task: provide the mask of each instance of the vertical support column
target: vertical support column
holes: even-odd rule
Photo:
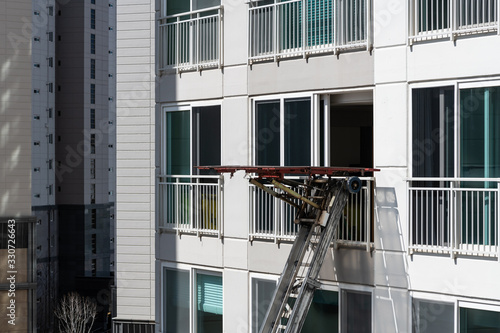
[[[323,127],[324,135],[324,166],[330,166],[330,119],[331,115],[330,104],[330,95],[328,94],[323,96],[324,114],[324,125],[323,123],[324,129]]]
[[[450,255],[452,259],[455,257],[456,250],[458,250],[458,234],[457,230],[459,229],[460,221],[459,216],[457,212],[458,204],[457,192],[455,190],[455,182],[451,180],[450,185],[450,216],[449,221],[450,229],[449,234],[450,232]]]
[[[365,206],[366,208],[364,214],[365,212],[366,230],[366,251],[370,253],[370,246],[372,221],[373,221],[372,217],[371,202],[372,184],[372,180],[367,180],[367,186],[365,200]],[[411,224],[410,227],[411,229]]]
[[[490,176],[489,167],[490,163],[489,156],[490,147],[489,143],[490,135],[489,127],[490,117],[490,93],[489,88],[485,88],[484,95],[484,178],[489,178]],[[490,206],[490,196],[489,192],[485,191],[484,194],[483,231],[484,243],[483,245],[489,245],[490,227],[490,220],[489,216]],[[487,189],[490,187],[489,182],[485,182],[485,188]]]
[[[320,126],[321,126],[320,121],[320,115],[321,109],[320,105],[321,101],[321,95],[313,95],[312,102],[312,110],[311,114],[312,120],[312,124],[311,139],[313,148],[311,152],[311,160],[313,166],[320,166],[320,154],[321,156],[320,149],[321,145]]]

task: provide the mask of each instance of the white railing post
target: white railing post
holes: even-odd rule
[[[279,41],[278,43],[279,38],[278,27],[278,22],[279,16],[278,12],[279,10],[277,5],[275,4],[272,8],[274,9],[274,13],[272,21],[272,27],[271,38],[273,39],[273,43],[272,47],[273,47],[272,53],[274,54],[274,61],[278,60],[277,59],[277,55],[279,48],[278,49]]]
[[[224,14],[223,8],[222,6],[219,10],[218,22],[217,26],[218,32],[217,30],[217,35],[218,49],[216,46],[216,48],[218,52],[217,56],[219,60],[218,62],[219,68],[223,68],[222,67],[224,63],[224,28],[223,24]]]
[[[366,251],[369,252],[370,250],[371,231],[372,223],[371,197],[372,191],[372,181],[367,181],[367,185],[365,201],[365,206],[366,208],[364,214],[365,212],[366,234]]]
[[[496,222],[495,239],[495,243],[497,251],[497,259],[500,263],[500,246],[499,242],[500,238],[499,236],[500,232],[500,211],[499,213],[500,207],[500,181],[498,181],[497,184],[497,189],[496,193],[497,199],[494,217]],[[500,7],[498,3],[497,5],[499,7]],[[500,15],[498,18],[499,18],[500,21]]]
[[[307,4],[306,0],[302,0],[300,4],[301,11],[302,17],[302,24],[301,43],[298,44],[301,45],[303,55],[304,59],[306,56],[307,44],[306,46],[307,40],[307,30],[308,26],[307,21]]]
[[[367,50],[371,51],[373,46],[372,33],[372,7],[371,0],[366,0],[365,7],[366,16],[366,20],[365,24],[366,32]]]
[[[457,217],[458,216],[457,212],[458,202],[457,203],[458,198],[457,193],[455,189],[455,182],[451,180],[450,185],[450,205],[451,203],[450,214],[450,254],[451,258],[453,259],[455,255],[455,251],[458,251],[459,248],[458,243],[457,231],[459,227],[459,221]]]
[[[175,62],[174,66],[177,73],[179,73],[180,49],[180,24],[180,17],[177,17],[177,22],[175,26],[175,31],[176,35],[175,42]]]
[[[174,212],[174,216],[175,222],[174,220],[176,231],[177,229],[177,233],[179,233],[179,221],[180,217],[179,203],[180,194],[179,187],[178,183],[177,178],[173,178],[174,180],[174,187],[176,195],[175,196],[175,205],[173,208]]]

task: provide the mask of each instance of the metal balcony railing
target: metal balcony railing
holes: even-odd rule
[[[464,178],[413,178],[408,180],[409,202],[409,250],[415,252],[424,252],[447,253],[454,257],[459,254],[474,255],[499,256],[498,237],[500,197],[500,179]]]
[[[299,226],[294,223],[296,209],[290,205],[251,184],[249,186],[249,196],[250,200],[249,211],[250,215],[249,234],[250,240],[257,239],[271,239],[275,241],[286,240],[293,240],[297,233]],[[337,234],[337,243],[347,245],[365,246],[369,251],[372,242],[373,224],[372,204],[373,198],[373,188],[374,178],[362,177],[363,186],[360,192],[356,195],[351,194],[343,213]],[[294,187],[293,190],[302,195],[303,189],[299,187]],[[300,203],[298,199],[296,203]]]
[[[223,39],[222,12],[222,6],[218,6],[201,10],[194,11],[163,17],[158,20],[159,58],[158,70],[163,71],[174,71],[179,72],[193,70],[200,70],[206,68],[220,68],[222,65],[222,43]]]
[[[410,5],[410,27],[409,38],[411,43],[423,40],[427,40],[443,38],[449,38],[454,39],[458,36],[471,34],[495,32],[500,33],[500,23],[498,19],[500,11],[499,0],[413,0]]]
[[[350,49],[369,49],[371,45],[371,0],[292,0],[263,6],[251,7],[249,11],[249,62],[261,60],[275,60],[286,57],[307,56],[311,54],[326,52],[332,52],[336,53],[341,50]]]
[[[193,176],[171,175],[161,175],[158,182],[159,186],[159,230],[174,231],[179,234],[182,233],[193,233],[199,235],[213,235],[222,236],[223,232],[223,194],[222,190],[223,176]]]

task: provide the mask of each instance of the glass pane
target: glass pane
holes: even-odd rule
[[[334,333],[338,332],[339,322],[338,293],[333,291],[320,290],[316,290],[303,327],[302,328],[301,333]]]
[[[252,333],[258,333],[262,325],[276,287],[276,282],[274,281],[254,278],[252,281]]]
[[[198,273],[197,276],[197,293],[196,297],[197,305],[197,311],[196,315],[197,321],[197,333],[218,333],[222,332],[223,297],[222,290],[222,276],[210,275]]]
[[[343,291],[342,298],[342,333],[371,333],[371,294],[369,293],[349,291]]]
[[[169,269],[164,269],[164,286],[165,290],[164,299],[165,305],[164,309],[165,327],[165,332],[168,333],[189,332],[189,272]]]
[[[460,333],[493,333],[500,332],[500,312],[489,311],[474,309],[460,308]]]
[[[190,175],[190,128],[189,111],[178,111],[176,112],[166,112],[166,173],[169,175]]]
[[[453,87],[440,87],[438,88],[432,88],[414,89],[412,97],[413,101],[412,110],[413,117],[412,122],[413,126],[412,155],[413,177],[454,177],[454,108]]]
[[[485,88],[465,89],[460,91],[460,102],[461,130],[460,134],[461,154],[461,177],[496,177],[500,176],[500,154],[497,153],[500,147],[500,87],[493,87],[491,88]]]
[[[460,167],[461,177],[487,178],[500,176],[500,154],[498,154],[500,147],[500,87],[495,87],[485,88],[465,89],[460,91]],[[481,189],[495,187],[496,183],[484,182],[463,182],[461,186],[472,190],[463,191],[460,197],[462,208],[462,241],[469,244],[476,244],[495,245],[496,223],[493,223],[497,214],[496,207],[497,198],[495,192],[487,192]]]
[[[220,6],[221,2],[221,0],[193,0],[193,10],[197,10],[207,8],[218,6]]]
[[[310,98],[305,99],[295,100],[285,100],[284,122],[285,126],[285,140],[284,144],[285,148],[285,166],[307,166],[311,165],[311,111]]]
[[[413,306],[412,310],[413,312],[412,333],[435,333],[454,332],[454,305],[450,303],[435,302],[413,299]]]
[[[182,0],[166,0],[167,4],[167,16],[168,16],[181,13],[188,12],[190,11],[190,1]]]
[[[255,149],[256,165],[263,165],[280,166],[280,102],[277,101],[256,102],[256,118],[255,122],[256,130],[256,144]]]
[[[208,107],[193,108],[193,166],[216,166],[221,164],[221,123],[220,106],[212,106]],[[201,174],[198,169],[193,169],[193,173],[197,173]]]

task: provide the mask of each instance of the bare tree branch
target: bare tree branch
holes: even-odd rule
[[[74,291],[62,297],[54,312],[55,316],[59,319],[59,331],[66,333],[89,333],[93,325],[97,312],[97,307],[95,302],[89,298],[84,298]]]

